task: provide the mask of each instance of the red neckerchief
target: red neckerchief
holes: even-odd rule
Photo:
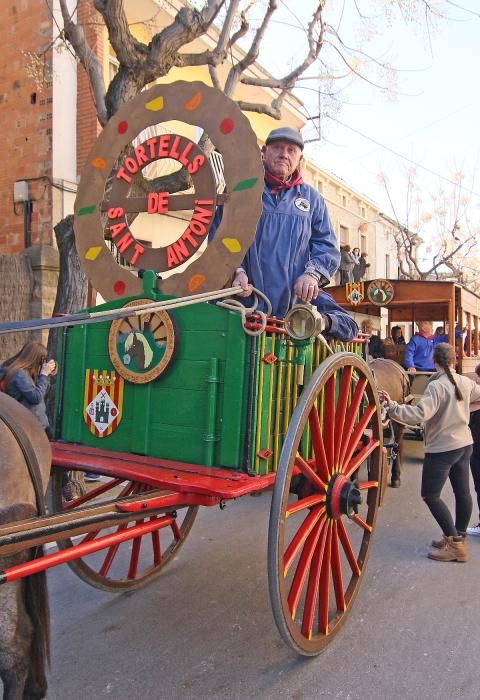
[[[423,337],[428,340],[433,340],[434,338],[434,336],[432,335],[426,335],[420,332],[416,332],[415,335]]]
[[[267,184],[270,188],[272,194],[277,194],[281,191],[285,189],[290,189],[298,185],[303,184],[303,180],[302,176],[297,168],[292,174],[288,181],[284,181],[274,175],[267,170],[265,170],[264,177]]]

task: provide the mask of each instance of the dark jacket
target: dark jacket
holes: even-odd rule
[[[23,369],[18,369],[13,375],[5,389],[6,393],[16,400],[28,409],[37,417],[43,428],[48,428],[49,424],[44,397],[49,384],[49,377],[41,373],[35,383],[27,371]],[[2,365],[0,368],[0,380],[4,378],[9,368]]]
[[[355,264],[355,260],[350,252],[343,249],[341,249],[340,269],[348,272],[352,272],[354,268]]]
[[[478,444],[480,441],[480,409],[471,413],[470,416],[469,426],[472,434],[473,442]]]
[[[372,335],[368,340],[368,354],[372,356],[374,359],[379,358],[385,358],[385,350],[383,341],[376,335]]]
[[[359,263],[359,271],[360,277],[363,277],[366,273],[367,268],[371,265],[367,262],[365,257],[361,257]]]

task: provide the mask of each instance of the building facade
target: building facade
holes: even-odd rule
[[[53,0],[53,15],[49,12],[48,4],[34,0],[14,0],[0,6],[0,21],[5,39],[0,70],[0,136],[6,172],[0,183],[0,254],[16,254],[29,247],[39,245],[55,247],[53,228],[57,222],[72,212],[78,181],[89,152],[100,130],[85,72],[62,42],[58,41],[59,28],[63,26],[58,0]],[[394,255],[389,240],[388,226],[382,221],[379,209],[372,201],[348,187],[345,182],[308,161],[304,173],[306,181],[321,192],[326,200],[332,222],[340,243],[359,248],[369,256],[368,277],[391,277],[396,268]],[[83,25],[89,43],[102,65],[107,86],[115,73],[117,62],[108,41],[107,33],[90,0],[68,0],[69,9]],[[141,40],[148,43],[155,32],[170,21],[182,3],[177,0],[159,3],[154,0],[125,0],[132,31]],[[152,245],[168,244],[168,225],[162,229],[162,241],[152,226],[152,217],[140,216],[132,227],[138,238]],[[300,129],[304,123],[301,105],[294,97],[284,102],[282,122]],[[179,79],[210,81],[208,72],[203,66],[185,69],[174,69],[162,80],[167,83]],[[248,117],[260,143],[278,123],[268,116],[250,113]],[[260,102],[272,97],[271,91],[263,88],[239,85],[235,98]],[[208,35],[188,46],[190,51],[201,51],[214,46],[216,29]],[[251,71],[256,77],[268,77],[259,65],[253,65]],[[172,218],[169,223],[173,237],[182,222]]]

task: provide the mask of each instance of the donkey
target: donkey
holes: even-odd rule
[[[46,670],[49,660],[49,621],[48,602],[45,573],[40,573],[21,580],[0,585],[0,677],[3,683],[3,700],[33,700],[44,698],[47,691]],[[0,393],[0,528],[15,521],[31,518],[37,514],[36,498],[24,453],[9,426],[21,426],[21,432],[34,450],[38,463],[41,483],[39,487],[42,495],[46,492],[51,464],[51,449],[44,431],[34,416],[24,407],[4,393]],[[12,566],[26,562],[37,554],[35,550],[0,556],[0,571]]]
[[[387,391],[392,399],[403,404],[410,393],[410,386],[409,377],[406,371],[395,361],[389,359],[377,358],[368,363],[374,375],[377,388]],[[399,487],[403,460],[403,443],[404,425],[395,421],[391,420],[391,424],[393,429],[394,444],[391,449],[391,487]]]

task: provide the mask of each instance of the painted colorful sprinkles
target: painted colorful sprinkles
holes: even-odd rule
[[[152,269],[159,273],[158,287],[164,293],[177,296],[221,288],[241,262],[253,238],[260,213],[263,172],[256,139],[247,119],[235,104],[221,93],[199,82],[158,85],[139,95],[112,118],[93,147],[82,175],[75,207],[75,230],[77,246],[84,271],[105,300],[141,294],[143,285],[136,275],[117,264],[105,242],[106,231],[121,255],[136,269]],[[164,191],[152,192],[139,197],[130,195],[135,176],[144,168],[161,159],[176,160],[188,173],[193,180],[194,193],[170,194]],[[143,212],[160,218],[168,212],[192,211],[190,220],[177,240],[160,248],[147,247],[135,238],[128,224],[128,215]],[[214,175],[209,160],[196,143],[182,135],[169,133],[151,137],[134,147],[132,143],[147,127],[174,120],[199,127],[206,131],[223,157],[226,193],[217,197]],[[191,263],[187,272],[161,280],[161,273],[174,270],[192,258],[208,235],[218,202],[224,204],[222,221],[213,240],[202,255]]]

